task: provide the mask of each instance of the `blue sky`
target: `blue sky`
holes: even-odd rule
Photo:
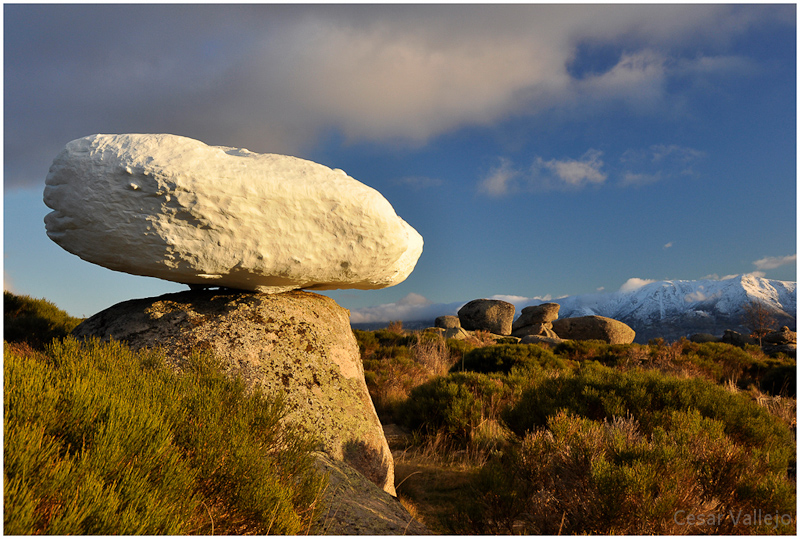
[[[401,285],[377,291],[342,290],[325,293],[353,311],[377,305],[444,304],[498,295],[544,298],[615,290],[650,280],[718,278],[752,271],[773,279],[796,281],[797,220],[796,9],[794,5],[616,5],[393,6],[207,5],[4,5],[4,285],[13,292],[47,298],[76,316],[88,316],[119,301],[186,289],[182,285],[114,272],[83,261],[58,247],[44,233],[42,192],[49,164],[68,141],[94,133],[173,133],[220,145],[303,157],[338,169],[381,192],[426,243],[414,273]]]

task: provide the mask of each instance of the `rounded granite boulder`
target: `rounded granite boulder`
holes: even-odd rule
[[[383,288],[400,283],[411,273],[423,249],[422,237],[398,216],[382,194],[348,176],[345,172],[289,156],[256,153],[243,149],[210,146],[189,138],[165,134],[98,134],[74,140],[56,157],[47,176],[43,202],[54,210],[45,217],[47,235],[64,249],[88,261],[113,270],[193,285],[277,293],[294,289]]]

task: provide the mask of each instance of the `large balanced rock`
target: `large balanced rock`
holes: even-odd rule
[[[54,210],[44,218],[48,236],[64,249],[88,261],[114,270],[188,284],[276,293],[294,289],[381,288],[401,283],[412,271],[422,251],[423,238],[397,215],[383,195],[338,170],[294,157],[256,153],[243,149],[210,146],[190,138],[161,134],[92,135],[69,142],[54,161],[47,176],[43,202]]]
[[[457,312],[461,327],[466,330],[482,330],[501,335],[510,335],[511,331],[515,308],[513,304],[501,300],[479,299],[468,302]]]
[[[96,337],[126,341],[133,349],[162,347],[178,369],[193,351],[209,350],[222,360],[229,374],[241,376],[248,385],[261,387],[266,393],[284,395],[289,412],[285,419],[319,437],[323,450],[334,459],[346,462],[386,492],[394,495],[394,462],[366,386],[358,346],[349,325],[349,312],[327,297],[303,291],[296,291],[273,295],[243,292],[187,291],[158,297],[126,301],[113,306],[84,321],[72,333],[77,337]]]
[[[636,336],[634,330],[622,322],[609,318],[595,315],[560,319],[553,322],[553,329],[559,338],[573,340],[601,340],[611,344],[631,344]]]
[[[558,313],[560,305],[556,303],[546,303],[538,305],[526,307],[522,309],[520,316],[512,325],[512,336],[522,337],[530,335],[540,336],[550,338],[558,338],[557,334],[554,332],[552,322],[558,318]]]

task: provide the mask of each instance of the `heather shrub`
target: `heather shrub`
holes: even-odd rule
[[[705,417],[695,410],[670,412],[669,429],[658,427],[648,436],[632,416],[595,421],[562,411],[549,418],[546,428],[538,428],[526,434],[520,446],[493,459],[484,466],[474,483],[474,498],[466,510],[474,533],[566,534],[744,534],[767,533],[791,534],[795,532],[795,496],[793,483],[769,468],[763,458],[738,444],[726,433],[723,422]],[[782,517],[776,525],[741,518],[757,507],[763,512]],[[689,519],[687,515],[723,515],[718,519]]]
[[[40,349],[54,339],[66,337],[82,320],[72,317],[49,301],[42,299],[36,299],[23,295],[16,295],[4,290],[4,340],[11,342],[26,342],[33,347]]]
[[[401,422],[406,426],[429,436],[441,432],[463,445],[472,439],[481,425],[488,421],[496,423],[508,401],[511,393],[502,377],[495,377],[479,373],[465,372],[435,378],[413,389],[400,409]]]
[[[446,377],[437,377],[413,389],[399,411],[401,423],[410,428],[428,434],[432,434],[440,430],[449,436],[461,442],[466,442],[472,429],[479,423],[481,414],[480,405],[473,393],[466,386]]]
[[[256,391],[246,391],[243,382],[226,377],[212,356],[194,355],[181,375],[173,372],[158,351],[133,352],[119,342],[101,343],[95,339],[84,344],[69,338],[52,342],[43,353],[26,354],[23,348],[7,346],[4,352],[4,532],[10,534],[175,535],[180,534],[305,533],[321,511],[318,500],[326,481],[316,475],[311,454],[315,442],[281,421],[285,414],[283,404]]]
[[[556,356],[549,350],[534,344],[502,344],[475,349],[465,354],[462,363],[454,365],[451,371],[461,370],[485,373],[510,373],[513,368],[520,370],[563,370],[572,368],[574,363]]]
[[[668,428],[673,412],[696,410],[704,417],[722,422],[726,435],[754,451],[769,455],[770,468],[777,473],[795,465],[794,436],[784,424],[744,394],[731,392],[716,384],[700,378],[679,378],[654,371],[638,371],[620,372],[594,363],[585,363],[579,372],[573,374],[566,372],[557,377],[543,377],[532,380],[516,404],[503,415],[509,427],[519,435],[545,426],[548,418],[563,410],[593,420],[610,420],[614,417],[634,417],[646,435],[651,435],[656,428]]]
[[[687,361],[698,367],[702,373],[710,379],[719,382],[729,380],[735,384],[740,378],[755,362],[754,358],[743,349],[730,344],[718,342],[696,343],[685,341],[683,345],[683,355]]]

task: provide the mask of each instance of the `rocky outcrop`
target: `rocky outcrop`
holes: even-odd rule
[[[761,343],[772,345],[796,344],[797,340],[795,331],[791,331],[787,326],[783,326],[780,330],[771,332],[764,336]]]
[[[383,288],[402,282],[412,271],[423,249],[423,238],[398,216],[383,195],[340,171],[294,157],[256,153],[243,149],[210,146],[189,138],[164,134],[91,135],[68,143],[51,165],[44,192],[44,203],[54,210],[45,217],[47,234],[56,244],[85,260],[113,270],[199,286],[229,288],[274,293],[296,289]]]
[[[632,343],[635,337],[635,332],[627,325],[619,321],[600,316],[585,316],[560,319],[553,322],[553,328],[559,338],[573,340],[601,340],[611,344],[627,344]]]
[[[756,342],[752,337],[748,336],[733,330],[727,329],[724,333],[721,339],[721,343],[722,342],[743,348],[746,345],[751,344],[755,344]]]
[[[762,347],[765,352],[772,355],[781,353],[796,357],[797,343],[796,332],[790,330],[787,326],[783,326],[780,330],[771,332],[763,337],[762,342]]]
[[[511,335],[519,337],[524,337],[528,335],[546,337],[551,339],[559,337],[553,329],[552,322],[558,318],[558,313],[560,305],[556,303],[545,303],[540,305],[525,307],[518,318],[513,322]]]
[[[461,327],[466,330],[483,330],[500,335],[510,335],[515,311],[515,305],[501,300],[479,299],[468,302],[457,312]]]
[[[471,336],[469,332],[460,327],[454,327],[446,330],[443,335],[445,339],[468,340]]]
[[[310,530],[311,534],[324,535],[425,535],[430,533],[425,526],[414,519],[396,497],[391,496],[370,482],[346,463],[334,460],[324,453],[318,453],[316,463],[319,472],[328,474],[328,487],[323,496],[326,509]]]
[[[285,420],[297,424],[320,439],[322,450],[335,460],[344,461],[384,491],[394,496],[394,467],[393,460],[365,383],[363,368],[357,344],[349,325],[349,312],[327,297],[307,292],[296,291],[273,295],[243,292],[187,291],[158,297],[126,301],[111,307],[84,321],[72,332],[76,336],[126,341],[133,349],[162,347],[176,368],[181,368],[184,359],[195,351],[209,350],[222,360],[229,374],[241,376],[248,385],[261,387],[266,393],[283,395],[290,411]]]

